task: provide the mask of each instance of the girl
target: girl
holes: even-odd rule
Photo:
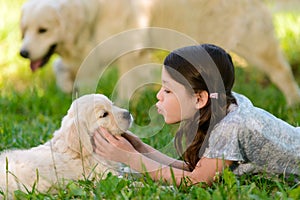
[[[184,161],[176,160],[161,153],[143,142],[131,133],[127,132],[122,136],[112,136],[103,128],[98,129],[94,135],[95,145],[95,153],[107,159],[121,162],[140,172],[147,172],[155,180],[162,179],[169,183],[173,183],[172,172],[175,177],[176,184],[180,184],[184,177],[193,183],[204,182],[211,185],[216,173],[221,173],[225,167],[229,167],[237,174],[264,172],[279,174],[300,174],[300,129],[292,126],[263,110],[253,106],[251,102],[244,96],[232,92],[234,81],[234,67],[230,56],[220,47],[209,44],[204,44],[197,46],[191,46],[178,49],[172,52],[166,57],[162,71],[162,86],[157,95],[158,101],[156,105],[159,113],[163,115],[166,124],[181,123],[175,138],[175,146],[178,152],[182,156]]]

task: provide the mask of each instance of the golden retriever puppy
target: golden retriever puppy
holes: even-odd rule
[[[97,156],[93,153],[92,138],[94,130],[100,126],[106,127],[113,134],[120,134],[127,130],[131,125],[133,119],[129,112],[114,105],[106,96],[99,94],[89,94],[76,99],[72,104],[67,114],[63,119],[60,128],[54,132],[53,138],[46,143],[30,149],[10,150],[4,151],[0,156],[0,189],[4,192],[8,191],[8,196],[12,196],[13,191],[18,190],[26,191],[25,188],[31,190],[34,184],[36,184],[36,190],[43,192],[47,192],[58,183],[64,181],[95,177],[94,175],[104,176],[108,171],[118,175],[119,164],[114,162],[106,161]]]
[[[35,70],[46,64],[53,53],[57,53],[60,57],[54,64],[57,84],[64,92],[71,92],[76,81],[76,76],[80,67],[90,53],[98,44],[101,48],[95,57],[85,69],[81,70],[78,87],[91,79],[91,75],[95,75],[95,79],[99,78],[104,68],[113,61],[136,50],[149,48],[164,49],[170,51],[183,46],[199,43],[213,43],[235,53],[264,72],[285,95],[288,105],[292,105],[300,102],[300,91],[289,66],[282,53],[275,35],[271,14],[261,0],[130,0],[89,0],[85,1],[79,0],[30,0],[23,5],[20,23],[23,38],[20,52],[22,56],[31,60],[31,69]],[[152,62],[142,53],[133,58],[121,59],[120,70],[121,75],[131,72],[131,77],[122,82],[119,89],[121,98],[130,96],[123,91],[131,92],[142,85],[137,86],[136,79],[143,76],[141,80],[150,76],[157,76],[151,80],[159,80],[159,76],[154,75],[154,73],[145,71],[147,67],[133,73],[132,68]],[[181,37],[170,37],[169,32]],[[130,29],[132,34],[126,34]],[[123,34],[123,38],[116,34]],[[144,31],[139,32],[142,27]]]

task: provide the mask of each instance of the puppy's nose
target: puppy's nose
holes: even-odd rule
[[[124,112],[123,114],[123,118],[128,120],[131,119],[131,113],[127,111],[128,112]]]
[[[20,53],[21,56],[25,58],[29,58],[29,52],[26,50],[21,50]]]

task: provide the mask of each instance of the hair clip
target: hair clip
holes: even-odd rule
[[[212,99],[218,99],[218,93],[210,93],[209,97]]]

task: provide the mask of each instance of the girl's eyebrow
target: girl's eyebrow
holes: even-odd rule
[[[166,81],[167,80],[162,80],[162,86],[166,87],[170,86],[170,82]]]
[[[162,80],[162,83],[165,84],[169,84],[169,81],[165,80]]]

